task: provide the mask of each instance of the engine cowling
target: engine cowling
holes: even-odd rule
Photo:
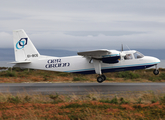
[[[102,58],[102,62],[105,63],[111,64],[116,63],[118,63],[120,58],[120,56],[113,56],[109,57],[106,57]]]

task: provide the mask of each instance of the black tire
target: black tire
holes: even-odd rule
[[[106,76],[105,75],[101,75],[101,78],[102,76],[104,80],[106,80]]]
[[[158,75],[159,74],[159,70],[156,69],[153,71],[154,75]]]
[[[100,76],[98,78],[97,76],[97,81],[98,83],[102,83],[104,80],[104,78]]]

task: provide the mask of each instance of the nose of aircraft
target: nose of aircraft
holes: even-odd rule
[[[151,62],[151,63],[155,63],[156,64],[160,63],[160,60],[158,58],[149,56],[145,56],[147,60]]]
[[[159,63],[160,63],[160,60],[158,58],[154,57],[152,58],[154,62]]]

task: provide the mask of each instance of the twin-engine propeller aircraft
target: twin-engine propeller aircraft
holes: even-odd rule
[[[16,65],[14,67],[27,68],[46,70],[53,71],[68,72],[72,73],[91,74],[98,74],[97,80],[100,84],[101,83],[105,80],[106,80],[106,76],[102,73],[120,71],[133,70],[149,68],[149,67],[156,66],[156,69],[152,72],[156,75],[160,74],[157,68],[157,64],[161,61],[160,60],[154,57],[146,56],[134,50],[124,51],[111,50],[103,49],[90,51],[82,52],[77,52],[78,56],[62,57],[56,57],[40,55],[39,53],[27,35],[24,31],[25,30],[16,30],[14,31],[13,32],[14,46],[15,58],[15,62],[11,62]]]

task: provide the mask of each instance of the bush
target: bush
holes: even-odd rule
[[[140,98],[137,100],[137,104],[142,104],[142,98]]]
[[[165,73],[161,73],[159,76],[159,77],[161,80],[165,80]]]
[[[161,81],[161,78],[158,76],[151,76],[147,79],[153,82],[157,81]]]
[[[50,94],[49,97],[50,98],[54,101],[51,103],[55,104],[61,102],[62,102],[64,101],[60,99],[58,93],[55,94],[57,95],[54,95]]]
[[[90,104],[86,103],[81,104],[77,103],[72,103],[65,106],[62,106],[61,109],[66,108],[80,108],[84,107],[85,108],[90,107]]]
[[[47,81],[49,79],[50,75],[46,74],[45,73],[43,77],[44,81]]]
[[[28,96],[27,95],[24,99],[27,103],[28,101],[29,103],[32,98]]]
[[[16,73],[13,71],[14,72],[8,71],[4,71],[0,73],[0,76],[5,77],[16,77]]]
[[[161,103],[165,103],[165,94],[162,98],[161,96],[160,99]]]
[[[17,104],[21,102],[20,98],[17,96],[14,97],[13,95],[12,97],[8,97],[8,100],[7,101],[11,103]]]
[[[16,73],[14,72],[7,71],[6,76],[9,77],[16,77]]]
[[[30,73],[30,72],[26,70],[22,71],[20,71],[18,75],[18,77],[26,77],[31,74]]]
[[[56,95],[54,95],[50,94],[49,97],[50,98],[54,100],[56,100],[59,96],[56,92]]]
[[[118,101],[116,95],[115,98],[114,97],[111,101],[111,103],[116,104],[118,104]]]
[[[83,77],[73,77],[73,81],[86,81],[87,79]]]
[[[7,70],[9,68],[5,67],[0,67],[0,70]]]
[[[24,70],[18,67],[13,67],[12,70],[14,71],[16,71],[19,72]]]
[[[110,81],[114,81],[114,79],[107,77],[106,80]]]
[[[151,101],[151,103],[156,103],[157,102],[156,98],[153,98]]]
[[[59,75],[58,76],[66,77],[70,74],[65,72],[61,72],[57,74]]]
[[[118,101],[116,96],[114,96],[116,97],[111,100],[106,99],[108,100],[100,100],[100,102],[107,103],[119,104],[118,103]]]
[[[116,77],[128,79],[136,79],[140,77],[139,74],[134,73],[129,71],[124,71],[122,72],[118,72],[118,75],[117,73]]]
[[[124,98],[120,98],[120,104],[129,104],[129,101],[124,100]]]
[[[147,79],[153,82],[157,81],[156,80],[156,77],[153,77],[151,76]]]

